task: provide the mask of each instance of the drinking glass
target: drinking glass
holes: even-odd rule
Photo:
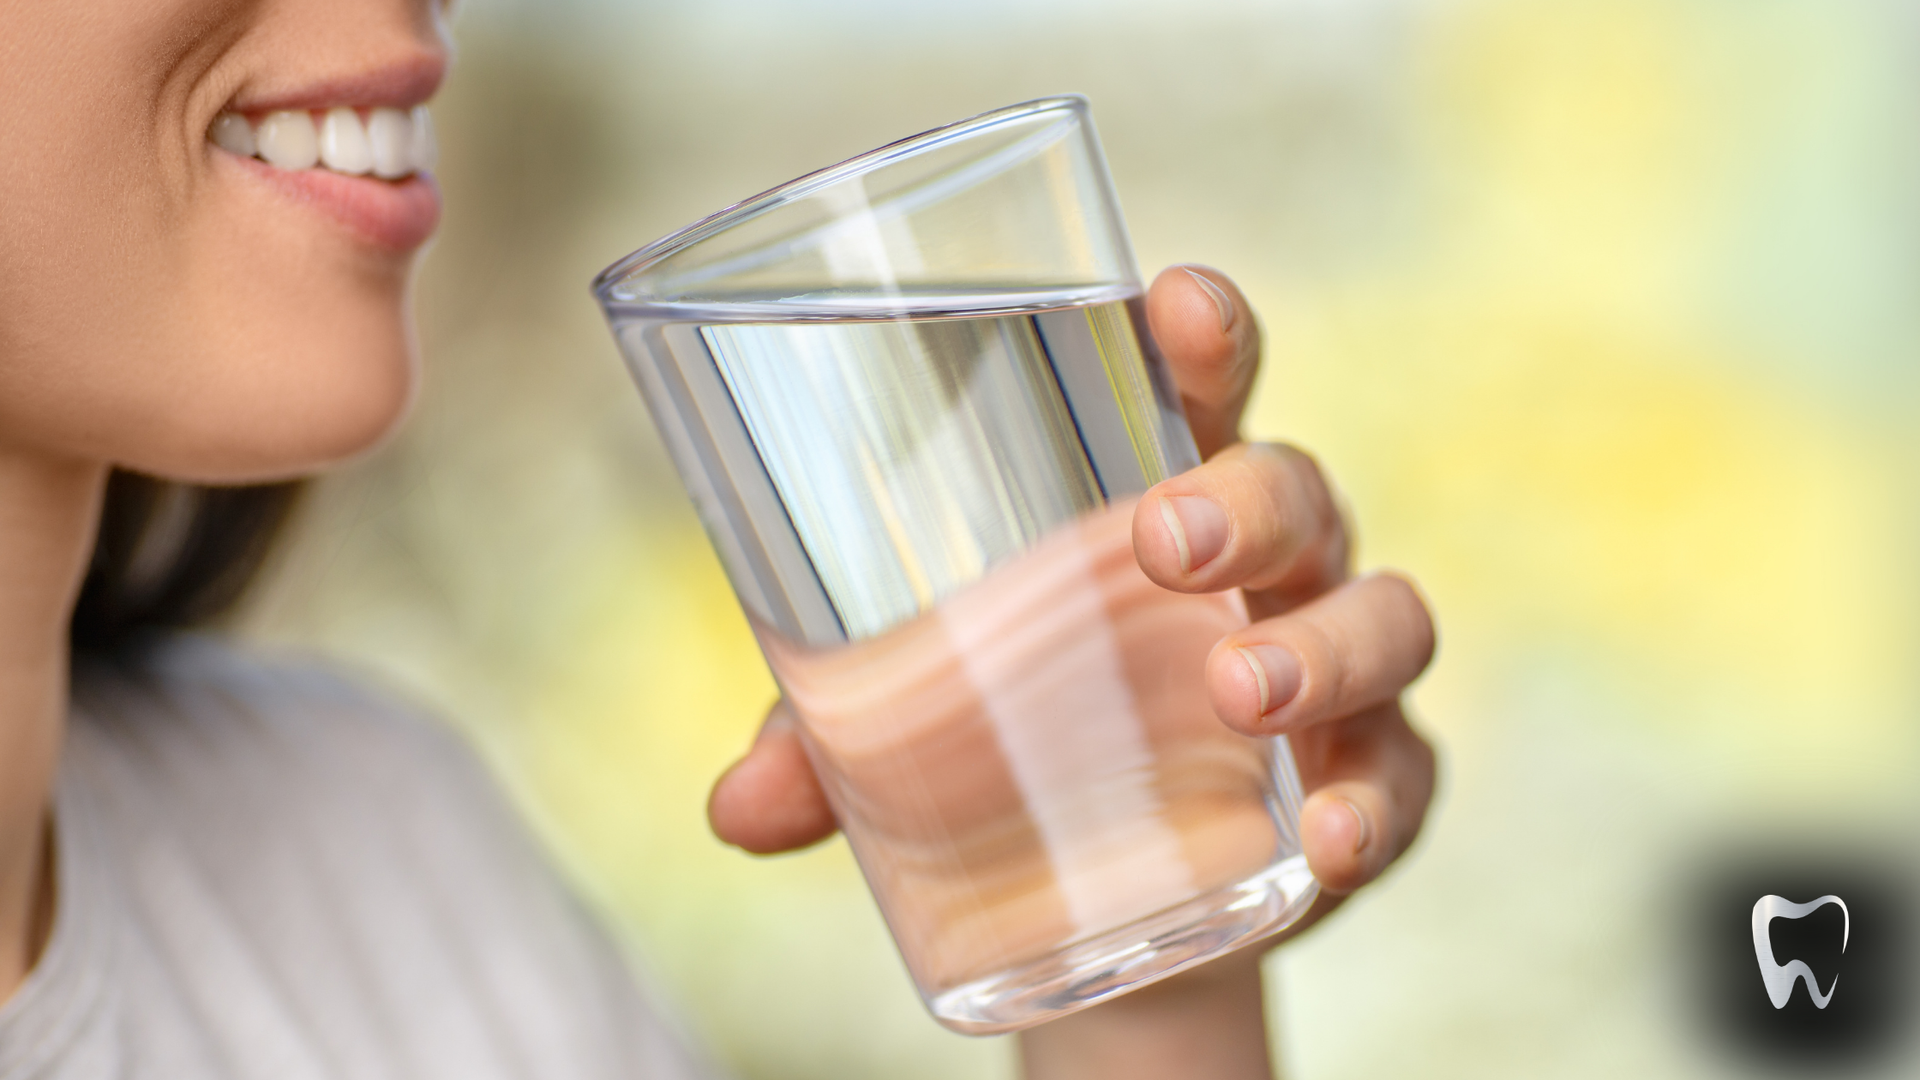
[[[1239,592],[1186,596],[1154,586],[1136,565],[1129,525],[1142,492],[1199,461],[1168,374],[1147,330],[1141,285],[1085,99],[1062,96],[1011,106],[904,140],[775,188],[640,249],[599,276],[594,290],[798,724],[806,750],[925,1004],[942,1025],[973,1034],[1023,1028],[1139,987],[1278,930],[1302,914],[1317,893],[1298,838],[1299,781],[1286,741],[1237,735],[1212,715],[1202,670],[1212,644],[1248,621]]]

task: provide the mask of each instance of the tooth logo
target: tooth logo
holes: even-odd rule
[[[1823,996],[1820,992],[1814,974],[1804,961],[1795,959],[1782,966],[1774,960],[1769,930],[1771,921],[1776,918],[1799,919],[1828,904],[1839,905],[1843,916],[1842,954],[1845,950],[1850,929],[1850,917],[1845,902],[1835,895],[1826,895],[1806,904],[1795,904],[1777,895],[1766,895],[1756,902],[1752,909],[1751,924],[1755,956],[1770,1000],[1776,1010],[1784,1008],[1790,999],[1795,981],[1804,979],[1813,1002],[1820,1009],[1826,1009],[1837,986],[1837,973]]]

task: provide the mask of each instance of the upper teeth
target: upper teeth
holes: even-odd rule
[[[214,144],[239,155],[258,157],[273,166],[286,169],[308,169],[318,165],[339,173],[394,179],[433,168],[437,159],[437,146],[428,110],[423,105],[408,112],[389,107],[371,108],[364,120],[353,108],[337,107],[325,111],[317,125],[313,114],[307,110],[280,111],[267,114],[256,126],[239,113],[222,113],[209,128]]]

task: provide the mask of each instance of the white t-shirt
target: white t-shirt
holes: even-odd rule
[[[131,670],[80,670],[56,799],[58,902],[51,940],[34,973],[0,1012],[0,1080],[285,1080],[417,1078],[674,1079],[710,1075],[640,994],[612,944],[565,890],[475,760],[451,734],[314,667],[265,664],[200,637],[167,642]]]

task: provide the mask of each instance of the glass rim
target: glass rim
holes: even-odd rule
[[[1084,121],[1090,108],[1086,96],[1072,93],[1039,98],[999,108],[912,135],[805,174],[722,209],[647,244],[620,259],[595,276],[590,288],[603,303],[613,299],[609,294],[619,281],[627,280],[666,259],[729,228],[832,185],[933,148],[1015,120],[1049,112],[1069,112]]]

